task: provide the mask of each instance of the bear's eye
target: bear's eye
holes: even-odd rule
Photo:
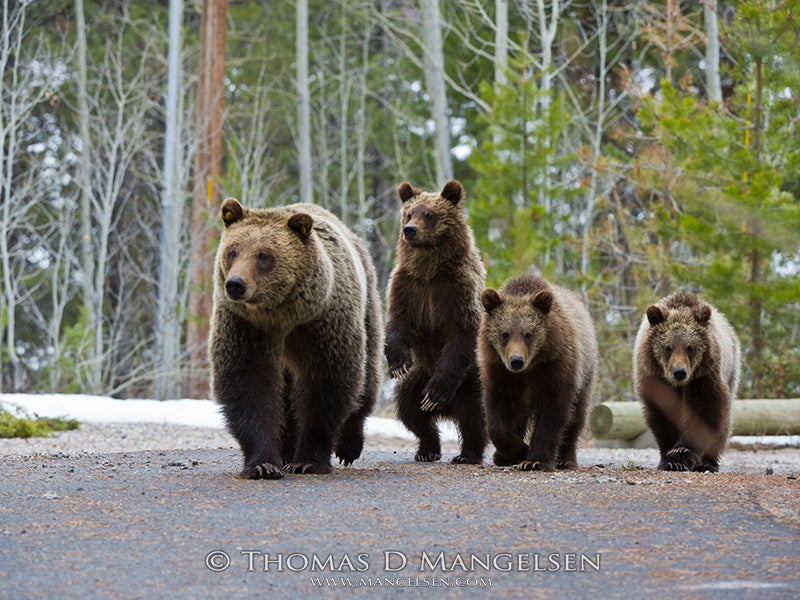
[[[687,347],[687,352],[690,356],[693,355],[695,350],[694,349],[691,345]]]
[[[434,214],[431,212],[429,211],[424,213],[424,217],[425,221],[429,223],[433,221],[434,217]]]
[[[229,249],[227,254],[227,258],[228,264],[232,262],[237,258],[238,254],[237,250],[233,248],[232,248],[230,249]]]
[[[666,346],[665,349],[666,354],[671,354],[673,349],[672,348],[671,346]]]
[[[530,332],[526,332],[524,335],[524,339],[529,342],[532,338],[532,334]]]
[[[273,255],[267,252],[261,251],[256,254],[256,259],[260,267],[265,268],[271,267],[271,266],[274,261]]]
[[[501,338],[503,342],[507,342],[508,341],[510,337],[510,333],[505,331],[501,333]]]
[[[404,223],[408,223],[409,222],[411,218],[411,213],[404,215]]]

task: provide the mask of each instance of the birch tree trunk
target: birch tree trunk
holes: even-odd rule
[[[182,157],[180,96],[181,88],[181,32],[183,16],[183,0],[169,0],[169,15],[168,78],[165,112],[166,118],[163,172],[162,215],[161,221],[159,283],[156,330],[159,359],[154,385],[154,391],[156,399],[178,398],[180,387],[176,376],[181,338],[178,301],[179,253],[184,206],[181,185],[181,171]]]
[[[435,129],[436,173],[437,185],[442,185],[447,181],[453,178],[453,169],[450,148],[450,133],[449,120],[447,114],[447,98],[444,71],[444,63],[441,33],[441,21],[438,0],[421,0],[422,7],[424,50],[424,66],[426,86],[430,99],[432,117]]]
[[[95,286],[96,281],[93,236],[93,205],[91,177],[91,135],[90,131],[87,80],[87,50],[85,17],[83,0],[75,0],[77,57],[77,117],[81,147],[76,180],[80,196],[80,211],[79,216],[81,235],[80,263],[83,273],[82,292],[83,304],[87,320],[86,329],[90,332],[94,331],[97,338],[102,339],[102,314],[98,323],[97,314],[98,296],[103,289]],[[91,389],[99,391],[101,366],[97,361],[91,360],[89,383]],[[102,353],[102,344],[96,350]]]
[[[495,7],[496,11],[495,18],[495,29],[494,66],[494,76],[495,86],[507,85],[508,45],[508,0],[496,0]]]
[[[707,92],[709,101],[722,102],[722,96],[720,76],[720,44],[718,24],[717,0],[704,0],[704,16],[706,41],[705,64],[705,75]]]
[[[296,82],[298,98],[298,161],[299,183],[299,201],[309,203],[313,201],[311,149],[310,114],[310,96],[308,76],[308,0],[297,0],[296,11],[296,40],[297,72]]]

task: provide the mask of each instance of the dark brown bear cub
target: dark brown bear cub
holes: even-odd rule
[[[671,471],[719,471],[719,458],[727,443],[731,429],[732,404],[737,394],[741,365],[740,343],[732,327],[722,314],[694,294],[679,291],[648,307],[635,339],[633,379],[635,389],[644,406],[645,418],[658,444],[661,456],[659,469]]]
[[[240,444],[244,457],[243,479],[277,479],[288,473],[330,473],[332,451],[347,466],[360,456],[364,443],[363,422],[376,403],[381,377],[381,309],[373,264],[364,246],[334,215],[316,205],[302,204],[270,209],[246,209],[232,197],[222,204],[221,215],[225,227],[217,253],[214,277],[214,303],[209,344],[212,395],[221,405],[229,429]]]
[[[480,294],[484,284],[485,272],[463,212],[464,190],[458,181],[447,182],[439,194],[423,192],[406,183],[399,185],[398,194],[403,204],[396,262],[389,284],[385,352],[392,377],[399,379],[395,394],[398,416],[405,426],[419,438],[419,447],[414,460],[428,462],[441,459],[441,449],[437,418],[446,417],[453,419],[460,430],[461,450],[452,463],[480,463],[487,443],[484,415],[480,399],[480,385],[475,353],[476,337],[481,315]]]
[[[501,466],[514,465],[517,469],[551,471],[555,468],[577,468],[577,445],[585,423],[597,369],[597,345],[593,323],[587,310],[579,298],[567,289],[547,282],[537,275],[524,274],[507,281],[499,292],[491,288],[484,290],[481,299],[485,309],[478,338],[478,352],[489,435],[496,449],[494,463]]]

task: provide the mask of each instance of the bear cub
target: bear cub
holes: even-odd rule
[[[712,306],[691,293],[679,290],[647,308],[635,340],[633,378],[635,390],[643,405],[646,422],[654,435],[660,450],[659,470],[718,472],[720,458],[731,432],[732,404],[737,394],[741,368],[741,352],[739,339],[727,319]]]
[[[594,326],[588,311],[577,295],[536,275],[524,274],[508,280],[499,291],[489,288],[483,291],[481,300],[485,310],[480,327],[477,352],[479,358],[483,398],[487,416],[489,436],[495,447],[494,463],[499,466],[514,465],[516,469],[550,471],[577,467],[577,447],[586,419],[596,375],[598,351]]]
[[[484,413],[481,404],[479,374],[474,350],[481,313],[480,295],[485,279],[485,271],[463,212],[464,191],[460,182],[451,179],[439,193],[424,192],[405,182],[397,188],[402,205],[400,234],[397,245],[396,262],[389,281],[385,353],[392,378],[398,379],[395,396],[398,418],[420,440],[415,460],[425,462],[437,461],[442,457],[437,418],[451,418],[457,423],[461,439],[461,451],[451,462],[480,464],[487,444]]]
[[[347,466],[360,456],[364,444],[363,422],[376,403],[381,377],[382,344],[381,309],[375,273],[370,256],[357,237],[331,213],[315,205],[301,204],[269,209],[247,209],[230,197],[220,207],[224,228],[215,261],[213,303],[209,349],[212,395],[220,404],[229,429],[241,446],[245,465],[239,476],[250,479],[279,479],[285,471],[293,473],[330,473],[332,451]]]

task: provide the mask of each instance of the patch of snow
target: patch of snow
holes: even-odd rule
[[[72,418],[84,422],[104,423],[127,422],[176,424],[196,427],[225,428],[225,423],[218,404],[209,400],[196,400],[186,399],[162,401],[147,399],[119,400],[104,396],[59,394],[0,394],[0,405],[13,411],[14,407],[19,407],[31,414],[41,417],[59,417]],[[368,417],[365,428],[367,435],[372,435],[414,440],[415,436],[394,418]],[[452,422],[444,422],[440,424],[442,442],[458,441],[457,430]]]

